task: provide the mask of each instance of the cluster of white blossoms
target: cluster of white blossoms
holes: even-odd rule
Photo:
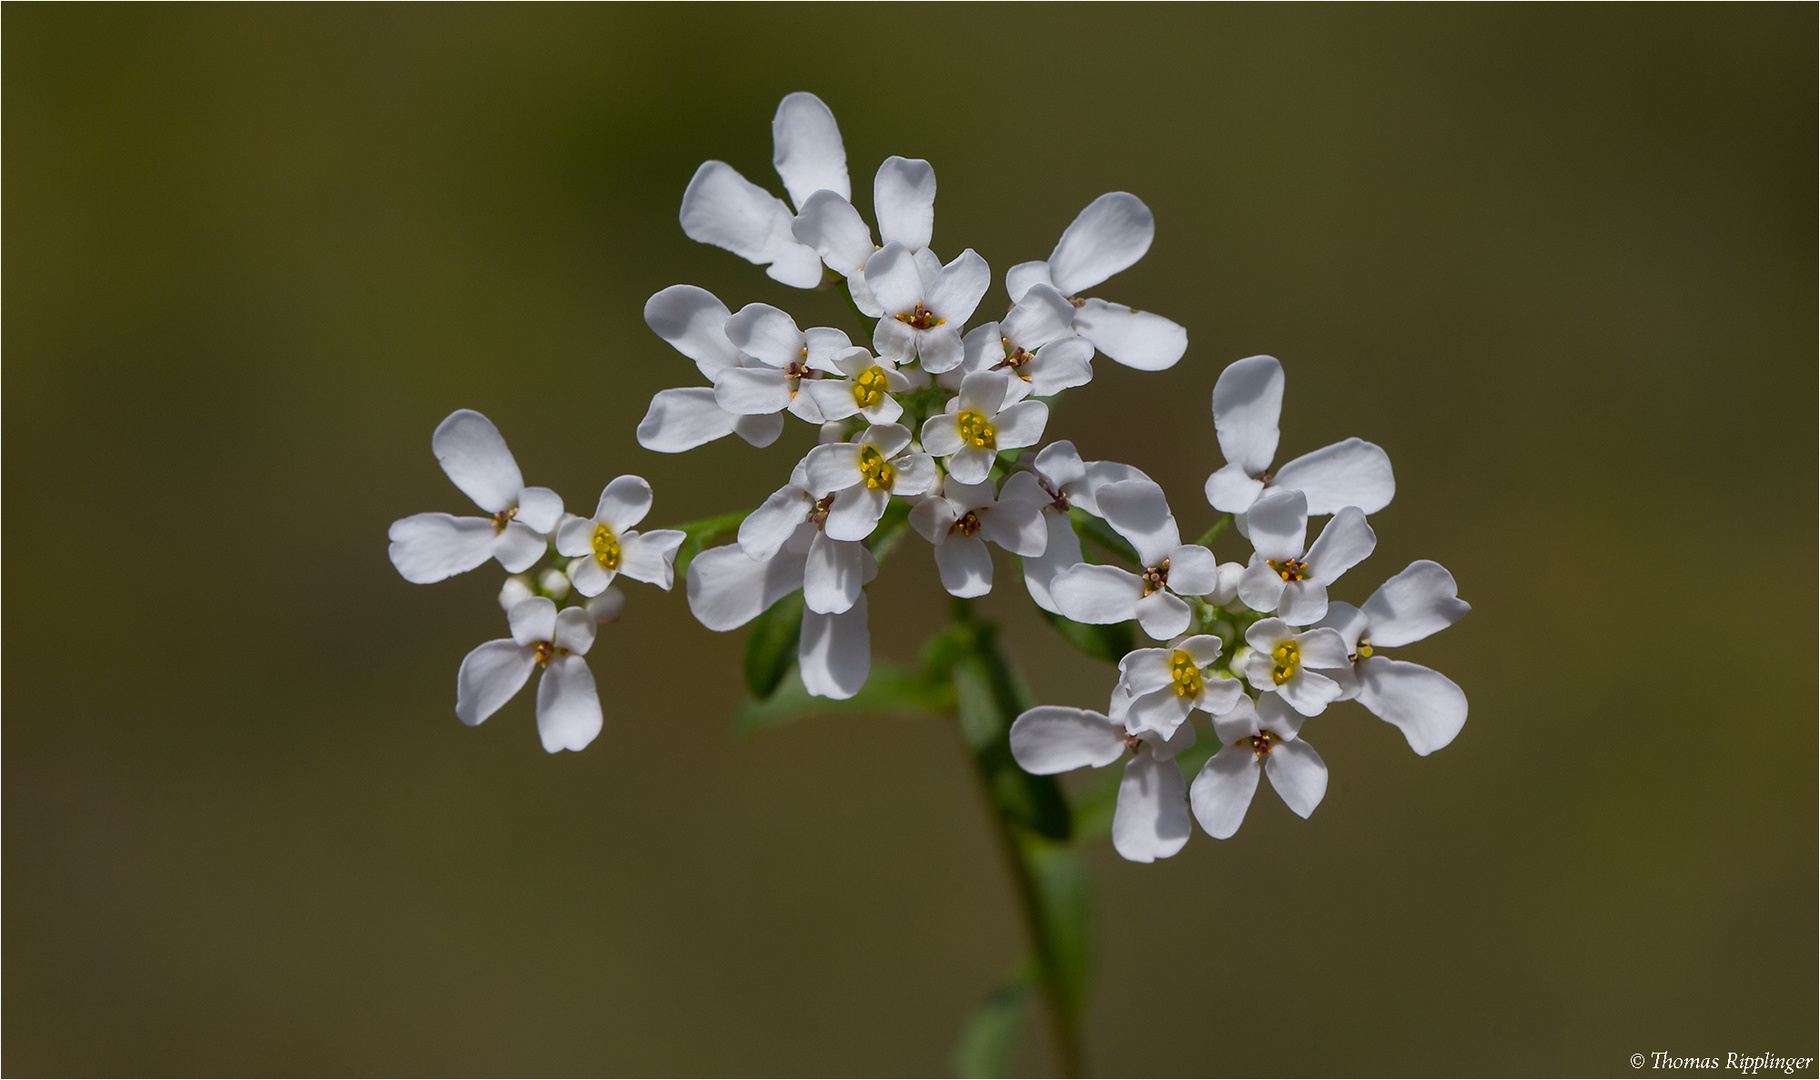
[[[1113,823],[1114,846],[1127,859],[1148,862],[1180,851],[1195,819],[1216,839],[1234,835],[1264,774],[1294,812],[1307,818],[1326,793],[1327,766],[1301,736],[1305,721],[1348,699],[1398,727],[1423,756],[1453,741],[1468,714],[1464,692],[1436,671],[1380,654],[1448,627],[1468,610],[1444,567],[1420,560],[1388,580],[1360,607],[1329,599],[1329,590],[1377,544],[1367,518],[1389,504],[1396,488],[1388,456],[1376,445],[1352,438],[1291,460],[1273,472],[1285,375],[1276,359],[1259,355],[1228,365],[1213,388],[1212,413],[1225,464],[1206,480],[1205,497],[1254,548],[1247,562],[1220,563],[1206,543],[1185,543],[1162,487],[1130,464],[1084,460],[1071,441],[1044,442],[1050,398],[1091,381],[1096,354],[1144,372],[1170,369],[1186,352],[1186,330],[1166,318],[1081,294],[1140,260],[1154,239],[1154,218],[1138,197],[1117,191],[1097,198],[1065,229],[1049,258],[1009,268],[1004,315],[971,326],[993,282],[987,262],[970,248],[945,263],[931,248],[936,180],[929,162],[892,156],[878,168],[872,192],[877,234],[853,205],[844,146],[832,112],[811,93],[785,97],[773,119],[774,163],[789,203],[715,160],[700,166],[684,194],[680,223],[689,237],[730,250],[795,288],[843,288],[872,331],[863,345],[836,327],[801,327],[786,311],[758,302],[736,310],[689,284],[662,289],[645,304],[645,321],[711,384],[660,391],[636,431],[644,448],[678,453],[735,433],[757,448],[778,440],[789,414],[818,428],[818,441],[763,504],[739,520],[736,541],[702,551],[687,564],[687,600],[697,620],[716,632],[741,627],[801,590],[797,667],[808,694],[840,700],[856,695],[871,673],[866,587],[905,528],[928,540],[946,592],[971,599],[993,588],[992,544],[1019,557],[1028,595],[1059,620],[1102,625],[1130,622],[1158,644],[1123,655],[1106,713],[1046,705],[1023,712],[1008,731],[1014,760],[1033,775],[1108,765],[1129,753]],[[643,479],[623,475],[607,486],[591,519],[567,515],[553,491],[526,487],[498,431],[480,414],[462,410],[438,427],[432,446],[451,479],[491,516],[416,515],[393,524],[391,558],[408,581],[433,582],[496,558],[512,576],[500,597],[512,636],[475,648],[458,674],[457,715],[476,725],[513,696],[539,665],[538,726],[547,750],[582,748],[601,730],[601,708],[584,658],[598,623],[618,617],[617,573],[669,589],[682,531],[636,532],[653,499]],[[1190,786],[1175,758],[1196,744],[1196,712],[1219,744]],[[1082,530],[1129,566],[1087,560]],[[1310,517],[1329,519],[1309,544]],[[572,590],[589,602],[558,610]]]
[[[1284,374],[1276,359],[1258,355],[1227,366],[1213,390],[1212,411],[1226,465],[1209,476],[1205,492],[1212,507],[1231,513],[1254,549],[1246,563],[1218,563],[1205,547],[1183,543],[1161,489],[1146,479],[1119,480],[1097,486],[1098,512],[1136,551],[1142,572],[1082,563],[1054,574],[1047,589],[1059,613],[1081,622],[1108,623],[1132,619],[1162,647],[1136,649],[1123,658],[1107,712],[1045,706],[1024,712],[1010,730],[1012,752],[1023,768],[1041,775],[1110,764],[1129,751],[1113,822],[1114,847],[1127,859],[1144,862],[1175,855],[1190,837],[1190,814],[1211,835],[1222,840],[1237,833],[1263,774],[1294,813],[1307,818],[1325,795],[1328,767],[1302,736],[1303,723],[1339,701],[1354,700],[1400,729],[1416,753],[1425,755],[1452,742],[1467,718],[1467,701],[1459,686],[1431,669],[1378,654],[1414,642],[1450,625],[1469,611],[1449,573],[1436,562],[1417,561],[1379,587],[1361,608],[1329,599],[1328,587],[1372,553],[1377,540],[1366,519],[1395,495],[1389,458],[1374,444],[1350,438],[1268,471],[1277,449]],[[1197,742],[1192,715],[1203,712],[1219,746],[1190,785],[1173,759]],[[1310,516],[1330,515],[1312,545],[1307,538]]]

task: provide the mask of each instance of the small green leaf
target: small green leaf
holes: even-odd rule
[[[953,1067],[955,1074],[962,1077],[1001,1077],[1009,1075],[1011,1064],[1029,1017],[1034,999],[1034,972],[1032,963],[1026,961],[991,992],[966,1022],[954,1052]]]
[[[976,759],[978,769],[997,812],[1007,820],[1051,839],[1066,839],[1072,831],[1068,806],[1054,777],[1030,775],[1017,765],[1010,751],[1008,734],[1011,723],[1028,706],[1029,695],[991,641],[991,627],[975,623],[976,650],[956,661],[951,671],[961,734]]]
[[[735,731],[746,733],[811,716],[842,713],[948,715],[955,707],[951,689],[918,672],[905,670],[886,661],[875,660],[866,684],[853,698],[841,700],[810,696],[793,665],[768,699],[748,701],[734,719]]]
[[[670,527],[685,533],[685,539],[678,549],[673,564],[674,574],[677,580],[686,580],[687,569],[694,557],[707,547],[718,541],[737,534],[738,528],[750,511],[739,511],[677,525]]]
[[[1104,551],[1132,567],[1139,567],[1141,563],[1133,546],[1105,522],[1077,507],[1070,510],[1070,521],[1078,535],[1092,542]]]
[[[1227,514],[1220,519],[1193,543],[1206,548],[1233,523],[1233,515]]]
[[[1136,646],[1130,623],[1099,625],[1078,623],[1046,610],[1039,608],[1039,614],[1074,648],[1085,655],[1116,664]]]
[[[760,700],[770,697],[795,661],[804,605],[803,592],[798,590],[779,600],[754,620],[747,642],[745,661],[745,676],[752,696]]]

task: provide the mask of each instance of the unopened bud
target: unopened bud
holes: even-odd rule
[[[552,567],[545,570],[539,577],[539,586],[543,594],[558,602],[562,601],[569,593],[571,589],[571,583],[567,575],[560,569]]]
[[[516,575],[507,578],[502,587],[498,599],[501,608],[508,612],[518,603],[536,595],[530,579],[524,575]]]
[[[847,435],[847,424],[843,421],[827,421],[820,426],[819,443],[824,445],[846,441]]]
[[[604,592],[588,601],[585,608],[597,624],[618,621],[626,601],[623,592],[610,585]]]

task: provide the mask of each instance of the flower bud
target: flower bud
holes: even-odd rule
[[[604,592],[588,601],[586,605],[587,612],[593,617],[597,624],[618,621],[626,601],[622,591],[610,585]]]
[[[558,602],[562,601],[569,593],[571,589],[571,583],[566,574],[560,569],[552,567],[547,569],[540,575],[538,585],[543,594]]]
[[[498,601],[502,609],[508,612],[521,601],[537,595],[530,580],[527,575],[516,575],[507,578],[500,591]]]

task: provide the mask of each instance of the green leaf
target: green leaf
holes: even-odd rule
[[[1026,961],[990,993],[966,1022],[954,1052],[952,1064],[955,1074],[962,1077],[1001,1077],[1009,1075],[1011,1064],[1031,1012],[1035,994],[1035,975],[1032,963]]]
[[[1193,543],[1203,547],[1208,546],[1233,523],[1233,515],[1227,514],[1220,519]]]
[[[720,540],[737,534],[738,528],[750,511],[739,511],[677,525],[670,527],[685,532],[685,539],[678,549],[673,564],[676,579],[685,581],[688,566],[701,551]]]
[[[956,629],[972,631],[973,649],[955,660],[951,672],[961,733],[971,752],[996,810],[1004,819],[1049,838],[1064,840],[1072,833],[1068,804],[1054,777],[1030,775],[1017,765],[1010,751],[1008,732],[1017,715],[1034,704],[1031,695],[996,646],[991,625],[970,622]]]
[[[796,660],[804,604],[803,591],[797,590],[779,600],[755,619],[747,641],[745,672],[748,687],[753,697],[762,700],[770,697]]]
[[[1046,610],[1039,608],[1039,613],[1070,645],[1083,654],[1115,664],[1136,646],[1130,623],[1099,625],[1078,623]]]
[[[768,699],[748,701],[734,719],[735,730],[743,733],[794,721],[808,716],[845,713],[947,715],[954,710],[953,694],[949,688],[920,672],[905,670],[886,661],[874,660],[866,685],[852,699],[836,700],[809,695],[793,665]]]
[[[1133,546],[1105,522],[1076,507],[1069,511],[1070,521],[1078,535],[1092,542],[1104,551],[1132,567],[1142,566]]]
[[[1021,852],[1030,872],[1041,914],[1042,932],[1054,981],[1061,992],[1063,1005],[1069,1012],[1070,1027],[1077,1028],[1085,1007],[1092,964],[1093,922],[1091,887],[1082,855],[1076,846],[1027,835],[1020,837]]]

